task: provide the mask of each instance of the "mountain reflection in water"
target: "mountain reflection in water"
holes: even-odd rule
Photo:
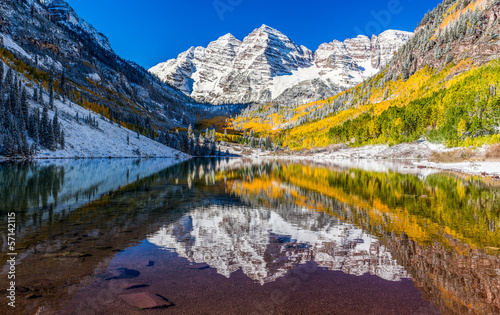
[[[179,255],[197,263],[205,263],[214,268],[221,274],[229,278],[231,274],[241,269],[246,275],[262,284],[274,281],[284,275],[296,265],[314,261],[321,267],[359,276],[368,273],[378,276],[386,280],[395,281],[408,276],[403,268],[397,264],[390,254],[378,240],[352,225],[343,223],[334,217],[300,208],[292,207],[273,210],[262,208],[258,209],[243,207],[212,207],[192,210],[178,221],[162,228],[159,232],[148,238],[150,242],[167,249],[175,250]]]
[[[126,280],[116,278],[117,270],[134,269],[136,290],[146,290],[168,297],[175,305],[171,312],[209,313],[218,303],[230,313],[243,312],[276,290],[286,293],[287,302],[272,306],[276,311],[284,313],[295,310],[325,313],[343,305],[343,313],[437,313],[422,297],[444,314],[494,314],[500,312],[500,234],[496,231],[500,224],[500,190],[497,183],[471,176],[416,169],[404,164],[373,163],[315,165],[310,163],[240,160],[194,160],[174,165],[175,160],[140,160],[50,161],[33,164],[0,164],[0,210],[5,231],[6,212],[17,211],[18,303],[15,313],[72,314],[89,306],[94,313],[132,312],[129,305],[120,300]],[[319,267],[315,272],[302,279],[300,288],[290,292],[289,279],[301,268]],[[1,260],[7,259],[6,237],[3,233]],[[7,288],[5,267],[0,276],[0,288]],[[355,303],[356,297],[368,303]],[[8,310],[2,304],[0,314]],[[199,299],[206,303],[193,303]]]

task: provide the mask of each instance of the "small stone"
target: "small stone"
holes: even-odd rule
[[[37,295],[33,293],[29,294],[26,296],[26,299],[34,299],[42,297],[41,295]]]
[[[115,280],[124,279],[132,279],[138,277],[140,274],[140,272],[136,270],[132,269],[124,268],[117,268],[119,269],[112,270],[109,272],[111,276],[106,277],[106,280],[110,280],[117,279]]]
[[[136,293],[121,295],[118,297],[130,305],[142,309],[148,309],[166,307],[173,306],[173,304],[166,299],[158,295],[155,295],[148,292],[142,292],[140,293]]]
[[[21,286],[17,287],[16,288],[16,292],[20,292],[18,293],[23,294],[29,292],[30,290],[29,288]]]
[[[125,286],[125,290],[129,290],[148,287],[150,286],[147,284],[131,284],[126,287]]]
[[[154,266],[155,262],[150,260],[149,260],[148,264],[146,266],[150,267]]]
[[[186,268],[191,269],[195,269],[199,270],[211,268],[206,264],[200,263],[198,264],[194,264],[186,266]]]

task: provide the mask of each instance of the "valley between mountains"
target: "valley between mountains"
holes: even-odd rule
[[[194,47],[148,70],[119,56],[112,48],[107,37],[78,15],[68,3],[62,0],[10,0],[0,2],[0,159],[123,157],[168,157],[184,159],[194,156],[242,156],[336,159],[405,159],[420,160],[419,165],[457,169],[495,177],[499,175],[500,143],[500,96],[497,89],[500,78],[500,0],[445,0],[426,14],[413,32],[390,30],[369,37],[361,35],[351,39],[337,40],[330,38],[314,50],[295,42],[285,34],[267,25],[262,25],[242,39],[227,33],[204,47]]]

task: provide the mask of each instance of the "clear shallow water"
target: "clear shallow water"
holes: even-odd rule
[[[168,313],[201,314],[269,313],[348,314],[491,314],[499,312],[500,237],[495,229],[500,225],[499,188],[478,178],[410,169],[405,166],[394,167],[398,172],[382,172],[378,169],[330,165],[326,166],[283,162],[254,162],[238,160],[197,160],[175,165],[173,160],[112,160],[45,162],[40,164],[0,165],[0,208],[2,212],[2,234],[5,235],[7,212],[16,211],[17,217],[17,314],[102,314]],[[164,309],[140,310],[124,301],[121,296],[148,292],[172,304]],[[2,261],[7,261],[5,236],[2,245]],[[1,289],[6,288],[5,268],[0,279]],[[1,313],[12,312],[2,303]]]

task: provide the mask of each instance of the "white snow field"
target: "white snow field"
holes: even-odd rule
[[[37,153],[36,158],[106,158],[110,157],[117,158],[146,157],[186,159],[190,157],[189,156],[141,135],[138,140],[137,134],[130,130],[122,127],[115,123],[110,123],[108,119],[104,118],[97,114],[67,100],[64,104],[61,100],[55,100],[55,107],[59,114],[59,119],[65,134],[65,149],[54,151],[44,149]],[[87,117],[89,114],[97,119],[99,128],[95,128],[85,123],[82,118]],[[53,118],[55,111],[49,110],[49,118]],[[37,103],[31,102],[31,107],[40,107]],[[49,101],[47,95],[44,95],[44,100],[47,105]],[[77,122],[76,115],[78,113],[79,120]],[[129,145],[127,141],[127,134],[129,138]]]

